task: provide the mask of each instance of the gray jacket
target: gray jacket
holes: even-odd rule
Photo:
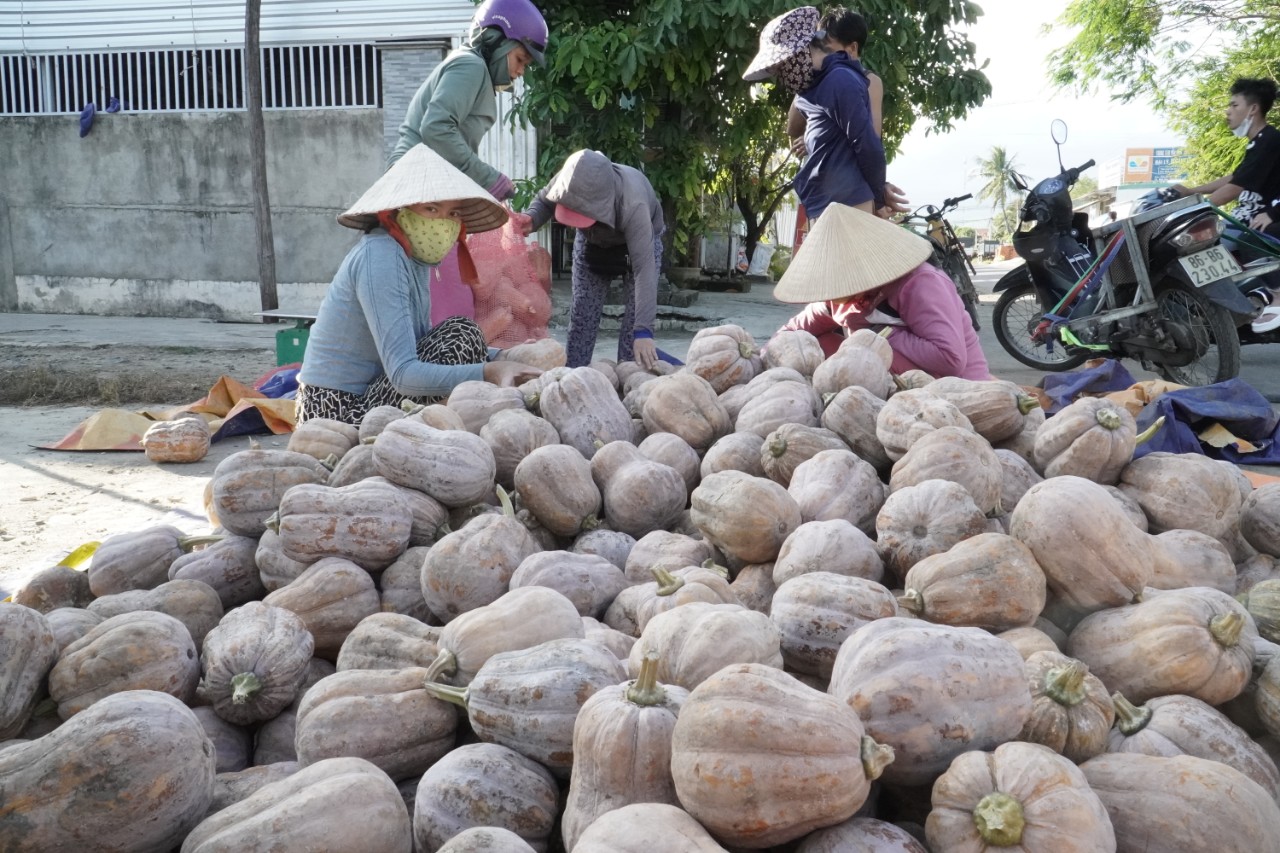
[[[661,205],[651,184],[641,171],[628,166],[615,164],[599,151],[583,150],[570,155],[561,169],[538,195],[528,210],[534,229],[539,228],[552,218],[556,204],[560,204],[597,221],[584,234],[588,243],[603,246],[627,246],[635,285],[635,329],[652,331],[655,318],[658,272],[655,256],[655,240],[661,237],[665,229]]]

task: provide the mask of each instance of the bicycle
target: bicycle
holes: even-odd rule
[[[956,209],[961,202],[971,199],[972,193],[944,200],[941,206],[925,205],[899,219],[899,224],[910,228],[929,240],[934,250],[929,262],[949,276],[953,282],[976,331],[981,329],[978,311],[978,295],[971,276],[976,273],[965,249],[945,215]],[[923,229],[915,226],[922,222]]]

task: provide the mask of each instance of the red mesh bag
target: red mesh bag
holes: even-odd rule
[[[550,255],[546,250],[520,235],[513,218],[501,228],[468,237],[467,246],[476,267],[478,282],[473,288],[476,320],[491,347],[507,348],[523,342],[547,337],[551,308],[550,285]]]

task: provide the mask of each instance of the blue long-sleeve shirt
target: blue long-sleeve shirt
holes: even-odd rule
[[[796,107],[806,116],[805,142],[809,154],[796,177],[796,191],[810,219],[816,219],[831,202],[853,206],[871,200],[878,207],[884,204],[885,156],[882,142],[873,127],[866,73],[859,62],[838,51],[826,57],[812,84],[795,98]]]

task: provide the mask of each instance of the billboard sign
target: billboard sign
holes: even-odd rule
[[[1122,184],[1150,183],[1154,182],[1165,183],[1173,183],[1185,178],[1185,174],[1175,164],[1184,151],[1180,148],[1164,147],[1160,148],[1131,148],[1126,150],[1122,180]]]

